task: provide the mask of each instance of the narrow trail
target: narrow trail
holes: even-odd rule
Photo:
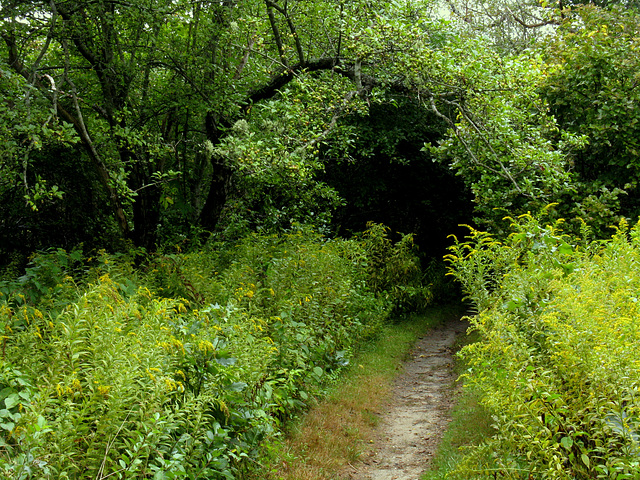
[[[395,381],[392,397],[380,415],[381,421],[376,439],[369,450],[362,454],[359,461],[349,467],[340,478],[352,480],[419,480],[421,474],[425,471],[450,420],[449,412],[454,402],[455,393],[452,348],[458,335],[466,331],[468,324],[456,318],[452,318],[429,332],[417,343],[410,353],[410,358],[404,365],[403,371]]]

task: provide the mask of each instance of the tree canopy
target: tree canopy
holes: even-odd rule
[[[636,174],[621,184],[612,168],[634,169],[633,92],[633,51],[636,11],[564,4],[514,5],[496,1],[477,6],[452,1],[441,7],[431,2],[299,1],[246,0],[234,2],[154,0],[78,2],[61,1],[6,1],[0,6],[2,43],[0,57],[4,97],[0,110],[3,143],[1,192],[7,212],[2,221],[6,244],[48,247],[47,232],[55,232],[53,243],[121,245],[124,240],[148,249],[181,238],[197,239],[204,232],[218,231],[233,236],[256,229],[279,230],[299,221],[334,231],[349,208],[349,180],[339,173],[381,158],[386,165],[403,165],[417,176],[432,159],[443,166],[433,182],[455,185],[442,215],[456,218],[454,210],[467,211],[459,202],[473,197],[476,221],[498,226],[503,211],[526,212],[558,200],[580,206],[566,211],[584,215],[632,214],[636,205],[627,194]],[[382,205],[393,174],[370,167],[351,177],[356,184],[381,186],[365,203]],[[409,218],[424,214],[445,225],[437,216],[408,208],[398,218],[398,225],[419,224]],[[391,128],[382,119],[394,117],[411,120],[405,127]],[[474,10],[474,19],[461,17],[462,8]],[[577,110],[588,112],[577,122],[571,119]],[[436,190],[436,184],[425,178],[425,190]],[[599,149],[604,147],[610,160],[604,161]],[[603,211],[594,199],[600,199],[608,206]],[[454,17],[441,17],[447,7]],[[589,102],[594,94],[602,106]]]

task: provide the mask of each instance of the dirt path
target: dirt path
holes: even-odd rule
[[[381,415],[381,423],[377,438],[371,449],[363,454],[357,464],[352,465],[342,478],[353,480],[418,480],[428,465],[433,455],[450,419],[449,412],[454,400],[454,381],[452,347],[458,335],[466,331],[467,325],[455,317],[425,335],[412,350],[410,359],[404,364],[404,369],[395,382],[392,398]]]

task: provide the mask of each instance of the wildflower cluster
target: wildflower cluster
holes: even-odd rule
[[[235,478],[262,442],[321,389],[328,374],[345,365],[354,346],[377,333],[392,308],[388,299],[367,287],[362,248],[358,241],[328,240],[316,234],[298,232],[287,236],[250,236],[229,251],[159,256],[149,260],[149,267],[138,273],[122,257],[100,252],[78,279],[63,271],[39,297],[24,294],[17,282],[7,294],[0,284],[0,331],[3,353],[0,363],[0,401],[5,407],[0,414],[0,476],[28,479],[45,478]],[[39,284],[38,271],[32,270],[30,282]],[[54,261],[67,258],[63,252],[56,252]],[[32,262],[41,265],[47,262],[35,256]],[[26,458],[38,459],[24,468]],[[64,302],[58,302],[57,292],[64,295]],[[73,262],[84,263],[76,254]]]

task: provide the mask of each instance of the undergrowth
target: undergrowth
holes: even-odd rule
[[[610,241],[590,242],[588,228],[584,226],[580,237],[563,234],[562,219],[546,226],[528,214],[512,220],[512,234],[503,242],[473,228],[467,239],[454,245],[448,258],[454,275],[461,283],[478,312],[470,321],[482,340],[464,348],[461,353],[470,366],[465,380],[480,396],[481,402],[492,417],[495,433],[492,438],[469,450],[453,472],[461,478],[510,478],[514,479],[637,478],[640,474],[640,399],[639,395],[640,361],[637,354],[640,341],[638,294],[640,290],[640,223],[631,229],[622,221]]]
[[[0,328],[3,332],[0,361],[0,468],[0,477],[16,479],[236,479],[257,462],[260,444],[278,435],[286,421],[302,409],[350,359],[357,346],[379,334],[391,312],[417,296],[424,302],[429,292],[416,283],[417,258],[411,245],[386,243],[385,228],[373,227],[361,240],[329,240],[305,229],[278,236],[251,235],[232,247],[212,243],[199,253],[147,255],[143,250],[117,255],[100,252],[87,258],[79,251],[52,250],[35,255],[23,276],[0,283]],[[406,290],[388,291],[371,280],[391,276],[401,286],[403,279],[400,269],[407,269]],[[385,243],[372,261],[372,243]]]

